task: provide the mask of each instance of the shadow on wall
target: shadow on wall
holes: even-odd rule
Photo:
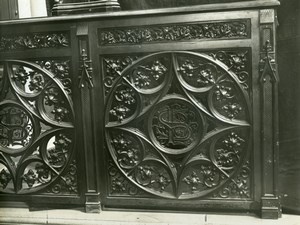
[[[300,0],[281,0],[281,6],[279,7],[278,14],[279,25],[278,30],[278,69],[280,78],[279,95],[279,113],[280,161],[279,182],[280,190],[282,193],[282,202],[285,212],[288,212],[300,214],[300,87],[300,4]]]

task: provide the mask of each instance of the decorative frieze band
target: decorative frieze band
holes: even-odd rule
[[[206,39],[223,39],[250,38],[251,34],[251,27],[250,20],[240,20],[236,21],[205,23],[196,23],[174,24],[169,24],[153,26],[133,27],[111,28],[99,29],[98,32],[99,41],[99,45],[103,46],[107,45],[130,44],[136,44],[160,42],[180,41],[184,41]]]
[[[0,52],[7,51],[18,50],[35,49],[52,48],[69,47],[70,45],[70,38],[68,33],[66,32],[56,32],[54,33],[37,33],[19,34],[1,35],[0,38]]]

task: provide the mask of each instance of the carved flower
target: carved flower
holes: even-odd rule
[[[23,174],[22,176],[23,180],[27,183],[28,187],[31,188],[33,186],[37,179],[37,177],[35,173],[32,169],[29,169],[26,174]]]
[[[161,192],[165,190],[165,189],[169,184],[172,181],[170,180],[162,174],[160,173],[157,178],[156,178],[154,182],[157,183],[159,188]]]
[[[45,91],[45,104],[50,106],[55,105],[59,102],[59,95],[58,90],[54,89],[56,88],[52,88]]]
[[[115,96],[116,100],[120,102],[124,102],[126,104],[130,105],[136,102],[135,95],[133,91],[133,89],[129,88],[127,88],[122,90],[116,91],[116,92]]]
[[[23,85],[25,85],[27,82],[29,75],[29,74],[25,69],[23,66],[19,66],[17,70],[13,76],[12,75],[12,79],[16,80],[14,81],[18,81]]]
[[[182,182],[183,181],[187,184],[191,186],[191,188],[192,192],[196,191],[199,184],[202,184],[202,182],[195,171],[193,171],[191,175],[189,175],[184,178],[183,178]]]
[[[54,114],[55,118],[56,121],[61,122],[69,112],[67,109],[61,106],[55,106],[53,110],[50,112]]]
[[[39,91],[43,89],[44,85],[44,78],[41,74],[35,73],[32,77],[29,84],[29,89],[32,91]]]
[[[116,192],[120,193],[124,192],[126,189],[123,182],[120,178],[112,178],[112,187],[111,189],[114,194]]]
[[[230,119],[232,119],[236,117],[242,110],[242,107],[237,103],[229,103],[225,105],[222,108],[227,114]]]
[[[217,90],[215,92],[216,96],[216,100],[221,101],[226,99],[230,99],[233,98],[232,88],[227,86],[221,85],[222,86],[218,85],[217,86]]]
[[[236,134],[237,133],[231,132],[227,139],[226,139],[222,142],[226,145],[225,146],[231,149],[233,149],[241,146],[245,141]]]
[[[194,63],[195,62],[193,62],[190,60],[186,60],[178,70],[180,72],[184,75],[189,76],[187,77],[192,77],[194,74],[194,72],[197,68]]]
[[[141,71],[137,71],[136,73],[135,71],[134,84],[137,88],[144,88],[150,85],[151,80],[148,75]]]
[[[120,105],[116,106],[112,109],[110,110],[110,114],[116,117],[117,117],[118,121],[120,122],[124,120],[127,114],[130,110],[130,109],[123,105]]]
[[[151,68],[151,73],[152,77],[156,80],[159,80],[164,74],[167,70],[167,69],[160,61],[156,60],[153,64]]]

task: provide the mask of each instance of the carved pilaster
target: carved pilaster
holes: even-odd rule
[[[277,175],[278,177],[278,150],[279,146],[278,141],[278,77],[276,69],[275,49],[275,40],[274,36],[275,28],[275,13],[273,9],[266,10],[261,10],[260,15],[260,19],[261,25],[260,29],[261,33],[261,49],[260,72],[261,96],[261,120],[262,154],[262,183],[261,214],[262,218],[276,219],[281,217],[281,210],[278,192]]]
[[[94,85],[93,84],[90,52],[88,38],[88,24],[84,23],[78,25],[77,31],[77,35],[79,43],[80,58],[78,71],[79,73],[79,81],[78,86],[81,92],[81,110],[83,137],[83,144],[85,155],[85,160],[84,158],[85,165],[86,179],[85,202],[86,212],[93,213],[99,213],[101,209],[99,188],[97,180],[98,177],[97,172],[97,154],[94,146],[93,127],[92,120],[93,122],[92,105],[90,101],[93,90]]]

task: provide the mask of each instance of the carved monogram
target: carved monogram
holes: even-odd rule
[[[156,53],[132,62],[126,68],[115,65],[115,71],[108,67],[105,76],[116,76],[109,93],[105,98],[106,103],[105,114],[105,140],[116,171],[110,178],[111,182],[110,191],[114,196],[128,194],[127,184],[159,197],[175,199],[187,199],[208,196],[219,191],[228,180],[237,179],[233,181],[240,187],[244,183],[239,183],[239,177],[232,178],[241,167],[248,149],[250,132],[249,104],[247,104],[249,96],[245,93],[238,77],[228,71],[239,71],[244,69],[242,62],[227,68],[214,57],[192,52],[171,52],[160,54]],[[237,187],[231,186],[232,191]],[[125,176],[128,181],[123,181]]]
[[[56,48],[67,47],[71,46],[70,45],[69,35],[65,32],[61,32],[63,33],[33,33],[23,34],[1,35],[0,38],[0,51],[25,50],[28,49]]]
[[[202,23],[180,24],[173,24],[153,26],[133,27],[116,28],[100,29],[98,30],[99,42],[100,45],[135,44],[148,43],[160,42],[177,41],[183,41],[205,39],[225,39],[242,38],[246,38],[250,37],[249,21],[245,20],[239,21],[222,22],[208,23]]]

